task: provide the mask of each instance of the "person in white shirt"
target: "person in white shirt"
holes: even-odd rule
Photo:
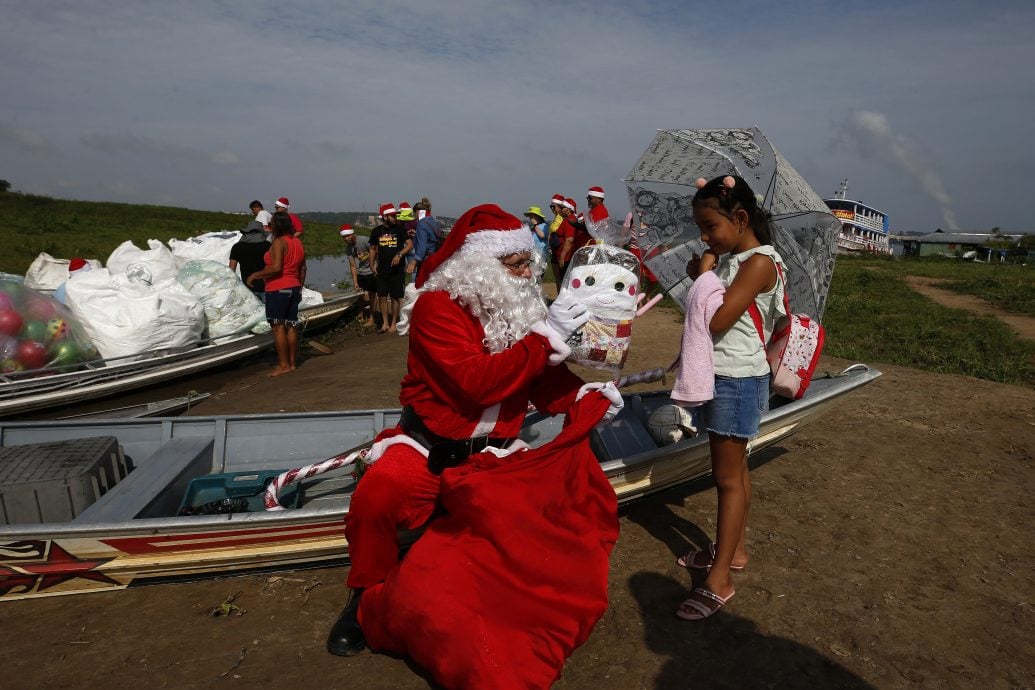
[[[262,204],[259,200],[254,200],[250,203],[249,207],[255,218],[262,226],[263,230],[267,234],[271,232],[270,225],[272,217],[270,213],[264,209]]]

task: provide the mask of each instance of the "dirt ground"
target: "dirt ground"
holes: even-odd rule
[[[715,493],[708,481],[687,485],[641,501],[621,510],[621,536],[612,557],[609,609],[586,644],[569,659],[556,688],[963,687],[1035,687],[1035,660],[1031,644],[1035,630],[1035,560],[1030,532],[1035,474],[1035,391],[958,376],[932,374],[870,362],[885,375],[785,442],[753,458],[754,501],[749,522],[750,566],[735,578],[738,594],[717,616],[698,624],[681,621],[673,613],[692,585],[688,573],[675,564],[676,556],[714,534]],[[266,683],[313,688],[426,688],[429,682],[404,660],[370,653],[343,660],[324,652],[325,635],[344,601],[347,566],[334,568],[151,587],[101,594],[0,604],[0,622],[6,638],[0,652],[6,687],[254,687]],[[308,356],[296,372],[276,379],[265,378],[271,358],[116,401],[165,398],[193,389],[214,394],[192,414],[396,407],[406,348],[405,338],[375,335],[353,324],[321,338],[335,353]],[[636,322],[629,372],[669,363],[678,345],[680,322],[676,313],[658,308]],[[234,594],[241,614],[214,618],[209,611]],[[825,357],[821,370],[838,370],[851,363]]]

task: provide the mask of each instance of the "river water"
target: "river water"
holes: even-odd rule
[[[330,255],[306,259],[307,268],[306,287],[325,293],[333,293],[340,292],[337,284],[343,281],[351,285],[351,274],[348,268],[348,263],[344,255]]]

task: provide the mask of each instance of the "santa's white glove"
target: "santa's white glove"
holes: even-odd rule
[[[590,319],[591,315],[586,306],[579,301],[569,290],[562,289],[550,307],[546,319],[533,325],[530,331],[547,338],[553,351],[548,360],[551,365],[556,365],[560,363],[570,355],[571,350],[566,342],[573,333]]]
[[[587,322],[591,316],[586,306],[570,291],[563,288],[549,308],[546,322],[562,339],[567,340],[576,330]]]
[[[583,385],[579,390],[576,397],[576,401],[581,400],[589,391],[598,391],[611,403],[600,422],[607,422],[614,418],[624,407],[624,401],[618,389],[613,382],[591,382]]]

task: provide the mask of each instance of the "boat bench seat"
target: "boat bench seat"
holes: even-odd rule
[[[186,437],[167,440],[150,456],[137,463],[135,469],[74,519],[73,523],[98,523],[124,521],[136,518],[169,517],[175,516],[191,479],[209,473],[212,468],[212,454],[214,442],[211,438],[197,438]]]
[[[643,422],[642,399],[636,395],[626,396],[626,405],[610,423],[596,427],[590,437],[591,447],[599,460],[614,460],[627,457],[644,452],[657,450],[658,446],[647,431]]]

